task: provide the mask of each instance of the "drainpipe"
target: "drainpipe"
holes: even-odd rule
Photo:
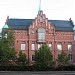
[[[28,67],[29,65],[29,28],[28,30]]]
[[[53,28],[53,32],[54,42],[54,61],[55,59],[55,28]]]

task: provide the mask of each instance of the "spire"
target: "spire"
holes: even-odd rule
[[[39,2],[39,6],[38,15],[40,13],[41,7],[41,0]]]

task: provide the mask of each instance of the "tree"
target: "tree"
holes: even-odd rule
[[[16,57],[16,51],[14,47],[13,48],[14,36],[13,32],[14,34],[13,30],[7,29],[3,29],[2,32],[2,39],[0,41],[0,54],[1,52],[0,60],[3,62],[9,62],[10,60],[14,61]]]
[[[62,53],[58,55],[58,65],[62,66],[60,65],[66,65],[68,62],[68,56],[67,55],[63,50]]]
[[[22,53],[22,51],[20,51],[18,55],[19,55],[18,58],[18,62],[21,64],[19,65],[23,64],[21,65],[27,65],[27,63],[26,54]]]
[[[50,50],[50,48],[48,48],[46,44],[43,44],[41,48],[35,52],[35,62],[36,60],[35,64],[38,65],[43,66],[41,67],[47,66],[51,66],[53,61],[53,56]]]

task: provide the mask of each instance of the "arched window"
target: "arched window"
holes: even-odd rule
[[[38,31],[38,40],[43,40],[44,42],[45,38],[45,29],[43,28],[39,28]]]

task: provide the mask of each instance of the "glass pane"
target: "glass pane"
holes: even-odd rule
[[[32,61],[35,61],[35,55],[32,55]]]
[[[72,50],[72,45],[68,45],[68,50],[72,51],[70,50]]]
[[[62,50],[62,45],[60,44],[58,44],[57,47],[58,50]]]
[[[25,50],[25,44],[21,44],[21,50]]]
[[[35,45],[33,43],[32,45],[32,50],[36,49],[35,48]]]
[[[38,45],[38,49],[41,47],[39,43]]]

